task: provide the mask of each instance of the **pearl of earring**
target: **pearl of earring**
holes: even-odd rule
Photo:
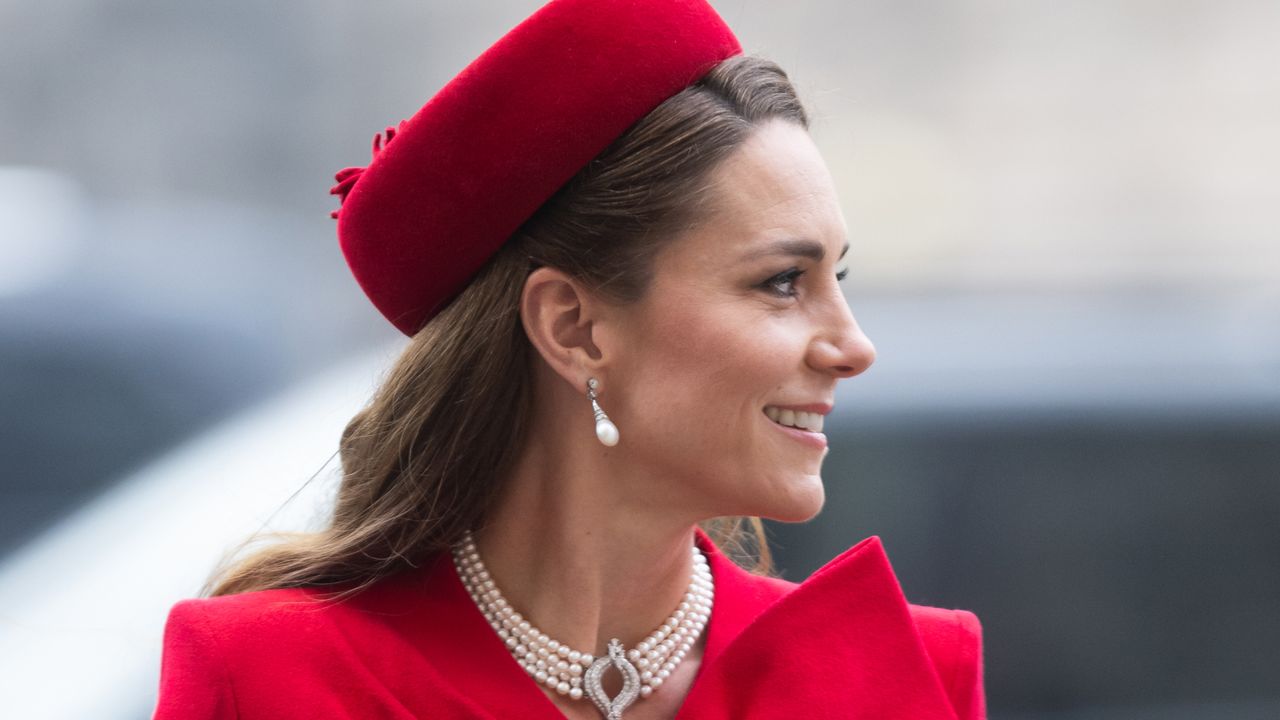
[[[597,401],[596,392],[598,381],[591,377],[588,381],[588,395],[592,405],[596,423],[595,428],[597,437],[603,445],[611,447],[616,445],[619,440],[619,432],[617,428],[600,407]]]

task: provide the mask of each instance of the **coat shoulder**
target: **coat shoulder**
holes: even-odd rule
[[[205,656],[204,663],[233,664],[245,654],[279,652],[289,648],[296,650],[310,638],[316,638],[324,633],[321,628],[332,620],[325,618],[327,606],[317,601],[313,594],[299,589],[277,589],[205,598],[180,599],[170,609],[165,623],[164,652],[174,658],[197,653]]]
[[[292,633],[300,627],[321,622],[321,614],[332,611],[332,606],[322,602],[313,593],[304,589],[290,588],[257,591],[213,597],[184,599],[177,602],[170,609],[167,626],[193,627],[208,635],[210,640],[220,644],[232,643],[244,636],[258,637],[282,630]]]
[[[326,666],[330,658],[342,648],[343,629],[365,621],[360,612],[348,606],[323,601],[315,592],[304,589],[274,589],[221,596],[179,600],[171,607],[164,628],[159,696],[153,720],[227,720],[240,717],[288,717],[280,707],[300,692],[324,687],[332,668]],[[295,690],[275,692],[263,685],[277,685],[281,675],[288,676]],[[329,702],[315,696],[312,703]]]
[[[909,604],[910,613],[932,662],[961,720],[985,718],[985,698],[983,686],[983,645],[981,624],[976,614],[967,610]]]
[[[153,720],[230,720],[239,716],[242,699],[234,693],[233,668],[229,658],[238,655],[248,638],[278,635],[280,611],[274,608],[279,601],[299,601],[302,595],[294,591],[264,591],[230,596],[179,600],[169,610],[164,629],[159,695]],[[275,633],[261,631],[265,628],[278,628]]]

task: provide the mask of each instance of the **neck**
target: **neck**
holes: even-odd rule
[[[534,432],[485,525],[473,534],[480,555],[507,601],[544,633],[576,650],[599,656],[606,654],[609,640],[616,637],[629,649],[642,640],[672,614],[690,584],[695,518],[659,507],[659,503],[634,499],[625,488],[642,486],[643,478],[622,477],[617,469],[627,464],[601,445],[563,440],[553,445]],[[595,441],[586,427],[585,439]]]

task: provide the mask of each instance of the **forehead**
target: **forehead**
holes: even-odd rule
[[[838,252],[845,242],[846,229],[830,174],[809,134],[800,126],[784,121],[772,121],[755,130],[744,144],[723,160],[711,173],[706,220],[688,238],[691,243],[675,243],[685,255],[729,254],[729,258],[748,253],[752,249],[780,239],[810,238]]]

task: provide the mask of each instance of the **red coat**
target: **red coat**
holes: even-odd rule
[[[157,720],[224,720],[479,718],[563,720],[563,716],[513,658],[466,593],[446,552],[413,569],[386,579],[340,606],[302,603],[314,593],[305,589],[273,590],[178,602],[170,611],[165,631]],[[908,605],[877,536],[868,537],[798,584],[752,575],[733,564],[699,529],[696,540],[708,556],[717,590],[703,660],[678,716],[681,720],[739,720],[743,718],[830,718],[971,720],[985,717],[980,623],[972,612]]]

